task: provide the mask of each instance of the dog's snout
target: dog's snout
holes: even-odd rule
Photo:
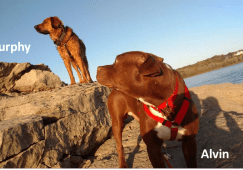
[[[112,70],[109,69],[109,66],[100,66],[98,67],[97,68],[97,73],[96,78],[99,83],[108,87],[112,87],[111,88],[113,87],[112,78]]]
[[[97,68],[97,77],[96,75],[97,79],[98,79],[104,76],[104,70],[102,68],[104,67],[100,66]]]
[[[40,29],[39,29],[38,25],[35,25],[34,27],[36,31],[40,33]]]
[[[35,25],[34,27],[37,31],[38,29],[38,25]]]
[[[105,74],[106,70],[104,66],[99,66],[97,69],[97,75],[101,75],[106,74],[106,72]]]
[[[101,66],[98,66],[97,71],[97,73],[100,69],[101,71]]]

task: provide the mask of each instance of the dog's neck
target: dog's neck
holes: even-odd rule
[[[162,68],[163,72],[163,77],[164,78],[160,77],[155,78],[157,79],[156,84],[154,83],[150,84],[149,87],[149,91],[147,97],[141,98],[139,98],[140,101],[145,104],[149,106],[153,106],[153,107],[158,109],[158,106],[162,106],[169,99],[168,103],[172,103],[171,105],[175,107],[173,113],[176,113],[181,106],[182,104],[182,99],[184,96],[184,89],[185,85],[184,82],[177,73],[173,69],[169,68],[166,64],[162,63],[161,63],[160,67]],[[168,107],[162,107],[166,117],[168,117],[172,120],[174,118],[175,114],[171,114],[172,110]],[[174,95],[173,100],[170,100],[172,97],[172,95]],[[160,92],[163,91],[163,93]],[[176,93],[176,94],[173,93],[177,92]]]
[[[72,35],[73,32],[72,31],[72,29],[67,26],[65,27],[63,26],[61,27],[62,31],[58,39],[56,40],[54,40],[54,44],[58,46],[63,45],[65,46],[68,41]],[[71,33],[69,33],[70,31],[67,31],[70,29],[71,30]]]
[[[146,95],[148,96],[148,99],[143,98],[145,99],[144,100],[151,104],[155,106],[158,106],[169,98],[173,93],[175,89],[177,76],[174,71],[173,69],[168,69],[168,68],[165,63],[161,63],[160,66],[160,67],[163,71],[163,76],[156,77],[156,79],[154,83],[149,84],[149,90],[148,88],[150,94]],[[160,92],[163,91],[163,93]]]
[[[143,101],[146,101],[142,103],[148,102],[146,103],[150,103],[150,105],[155,107],[159,106],[159,105],[167,100],[173,93],[175,89],[176,82],[176,78],[174,82],[173,80],[173,83],[167,86],[166,87],[163,83],[163,87],[162,85],[161,87],[159,82],[157,82],[157,85],[149,85],[150,89],[151,87],[151,92],[147,93],[150,94],[152,95],[148,95],[146,99],[146,96]],[[163,93],[160,92],[163,91]]]

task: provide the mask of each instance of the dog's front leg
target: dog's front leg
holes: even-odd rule
[[[156,135],[153,130],[144,135],[143,138],[144,141],[147,146],[147,149],[148,155],[153,167],[156,168],[165,168],[165,163],[163,155],[161,151],[162,142]]]
[[[147,150],[149,158],[153,167],[156,168],[165,168],[165,164],[164,157],[161,150],[161,145],[162,147],[163,140],[158,138],[157,133],[154,129],[157,124],[157,122],[148,116],[146,112],[144,111],[143,107],[143,103],[140,102],[139,104],[140,118],[140,132],[143,139],[147,147]]]
[[[126,110],[125,112],[126,106],[122,104],[125,104],[124,99],[118,91],[114,90],[112,90],[108,98],[107,105],[108,105],[108,109],[112,119],[112,127],[113,135],[116,141],[118,157],[119,161],[119,167],[122,168],[127,168],[127,165],[125,159],[124,152],[122,144],[122,131],[124,124],[124,120],[126,116]]]
[[[112,129],[114,137],[116,141],[117,146],[117,150],[119,162],[119,168],[127,168],[127,165],[125,160],[124,151],[122,144],[122,124],[121,124],[122,122],[119,123],[115,122],[112,120]]]
[[[75,84],[75,80],[73,74],[70,61],[66,60],[64,60],[64,63],[70,77],[71,85],[74,84]]]
[[[188,168],[197,168],[197,151],[196,136],[194,135],[190,136],[185,136],[183,139],[182,144],[182,148],[186,163]]]
[[[74,78],[71,66],[71,62],[70,57],[65,47],[63,46],[57,46],[57,49],[60,55],[64,62],[66,68],[70,77],[71,85],[74,84],[75,84],[75,78]]]

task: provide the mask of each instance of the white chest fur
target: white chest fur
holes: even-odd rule
[[[164,140],[165,141],[170,139],[171,137],[171,128],[170,128],[166,126],[161,123],[158,122],[158,123],[154,129],[156,132],[157,130],[157,135],[159,138]],[[183,127],[179,126],[178,128],[178,132],[176,138],[176,140],[182,139],[183,135],[185,135],[186,128],[185,130]],[[149,107],[149,109],[152,114],[165,119],[166,120],[167,120],[165,116],[162,115],[162,114],[155,110],[151,107]],[[173,129],[173,126],[172,127]]]
[[[164,140],[165,141],[169,140],[171,137],[171,128],[168,127],[163,125],[160,123],[158,123],[156,127],[155,126],[154,130],[157,131],[157,135],[159,138]],[[176,140],[178,140],[182,139],[183,135],[185,135],[186,128],[185,130],[183,127],[179,126],[178,128],[178,132],[176,138]]]

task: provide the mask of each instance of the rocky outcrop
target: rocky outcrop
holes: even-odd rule
[[[242,98],[243,94],[243,84],[234,84],[226,83],[228,84],[210,85],[206,85],[189,89],[200,115],[200,123],[199,132],[197,136],[197,159],[199,168],[243,168],[243,102]],[[123,143],[126,161],[129,168],[150,168],[152,167],[147,154],[146,147],[139,134],[139,123],[133,120],[124,127],[123,132]],[[89,157],[86,164],[88,168],[118,168],[119,164],[117,155],[115,139],[113,137],[106,141],[97,151],[94,156]],[[186,164],[183,156],[181,143],[176,141],[170,141],[163,143],[162,152],[168,153],[173,156],[170,162],[174,168],[186,168]],[[210,158],[210,148],[216,155],[218,151],[218,158]],[[229,158],[223,158],[222,154],[224,150],[229,153]],[[205,156],[202,157],[204,149],[208,152],[209,158]]]
[[[22,92],[27,93],[35,91],[42,91],[64,86],[65,84],[61,81],[59,77],[53,73],[51,71],[48,66],[47,66],[43,64],[36,65],[32,65],[29,63],[8,63],[0,62],[0,93],[7,93],[16,92],[20,93]]]
[[[106,104],[107,98],[110,92],[110,89],[99,85],[97,82],[87,84],[67,86],[60,88],[56,88],[52,90],[13,97],[5,94],[0,94],[0,168],[4,168],[8,167],[15,168],[46,168],[50,167],[57,168],[67,168],[83,166],[87,157],[93,153],[106,139],[110,137],[111,121]]]

